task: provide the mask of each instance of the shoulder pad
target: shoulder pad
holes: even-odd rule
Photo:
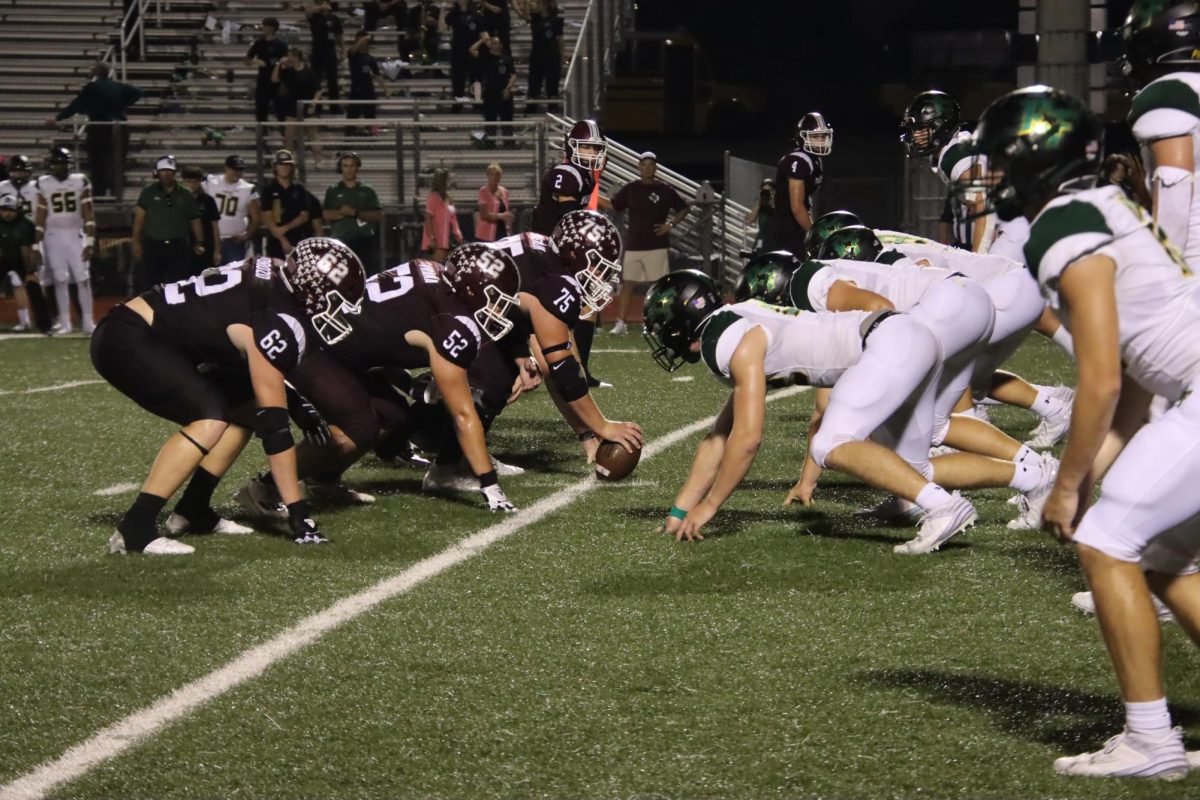
[[[716,361],[716,348],[721,337],[729,327],[742,319],[740,315],[729,309],[723,309],[716,312],[706,325],[701,337],[701,352],[702,360],[714,375],[725,377]]]
[[[1068,265],[1111,241],[1113,234],[1101,210],[1092,203],[1078,200],[1072,200],[1063,204],[1049,207],[1036,218],[1031,228],[1030,237],[1024,248],[1025,262],[1036,279],[1047,268],[1058,273]],[[1053,263],[1042,263],[1053,249]]]

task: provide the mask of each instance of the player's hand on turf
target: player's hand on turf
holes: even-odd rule
[[[288,505],[289,518],[288,523],[291,530],[293,542],[300,545],[323,544],[330,542],[320,531],[310,515],[307,502],[302,500]]]
[[[1042,514],[1042,528],[1055,537],[1058,541],[1066,543],[1072,541],[1075,528],[1082,511],[1079,492],[1063,488],[1060,484],[1056,483],[1045,503]]]
[[[688,541],[703,540],[704,536],[700,532],[702,527],[706,524],[715,516],[717,509],[713,504],[706,499],[697,504],[685,517],[675,534],[676,541]]]
[[[490,511],[510,513],[517,511],[517,507],[509,500],[504,492],[497,483],[490,486],[482,488],[481,493],[487,502]]]
[[[643,432],[638,424],[630,422],[614,422],[610,421],[598,433],[601,439],[620,443],[630,454],[642,448],[643,441]]]
[[[657,533],[665,533],[669,535],[676,536],[684,521],[674,516],[668,515],[664,520],[663,524],[658,527],[655,531]]]
[[[795,502],[799,501],[801,505],[806,507],[810,506],[817,487],[816,482],[806,482],[801,478],[788,492],[784,502],[784,506],[790,506]]]

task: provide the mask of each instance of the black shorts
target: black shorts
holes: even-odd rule
[[[328,424],[337,427],[351,439],[359,450],[367,450],[378,436],[381,425],[376,415],[371,395],[362,378],[324,351],[313,350],[306,353],[298,366],[288,374],[288,381],[317,409]]]
[[[118,305],[98,325],[91,339],[91,358],[96,371],[111,385],[150,413],[181,425],[207,419],[229,421],[233,409],[244,404],[254,396],[247,374],[221,370],[203,372],[189,355],[160,341],[142,318],[128,308]]]
[[[490,341],[486,341],[469,367],[468,378],[481,417],[487,416],[486,425],[503,411],[519,373],[514,359],[506,357],[498,346]]]

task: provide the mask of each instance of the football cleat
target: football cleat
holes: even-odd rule
[[[151,541],[141,552],[148,555],[189,555],[195,552],[193,547],[166,537],[158,537]],[[107,545],[109,554],[126,554],[125,542],[122,534],[118,530],[110,538]]]
[[[1093,593],[1089,591],[1075,592],[1070,599],[1073,607],[1087,615],[1091,616],[1096,614],[1096,608]],[[1151,598],[1160,621],[1175,622],[1175,617],[1168,607],[1156,596],[1152,594]]]
[[[977,513],[973,505],[958,493],[953,492],[953,501],[941,509],[926,512],[922,519],[918,535],[910,541],[894,546],[893,551],[898,554],[926,554],[936,551],[945,542],[958,533],[974,525],[977,519]]]
[[[894,495],[889,497],[876,506],[855,510],[854,515],[860,517],[869,517],[887,522],[908,522],[915,523],[919,520],[923,513],[922,509],[915,504]]]
[[[1175,727],[1165,736],[1157,739],[1125,730],[1109,739],[1100,751],[1055,759],[1054,769],[1057,774],[1096,777],[1135,777],[1165,780],[1178,780],[1186,777],[1189,770],[1189,760],[1183,745],[1181,727]]]
[[[171,535],[179,535],[187,533],[208,533],[224,535],[247,535],[254,532],[252,528],[240,524],[226,518],[219,517],[215,525],[209,529],[198,529],[186,517],[174,512],[169,515],[164,527]]]
[[[370,505],[375,503],[376,499],[373,495],[354,490],[342,483],[330,482],[319,482],[310,478],[302,481],[302,487],[309,498],[320,502],[350,505]]]
[[[461,465],[443,465],[434,463],[428,470],[422,480],[422,491],[431,493],[451,491],[466,492],[477,492],[481,490],[478,478],[468,470]]]
[[[1055,397],[1061,401],[1056,409],[1041,420],[1031,433],[1031,437],[1025,444],[1033,449],[1048,449],[1058,443],[1067,433],[1069,429],[1073,402],[1074,392],[1070,387],[1060,386],[1054,390]]]
[[[493,467],[499,477],[510,477],[525,474],[525,469],[518,466],[504,463],[491,456],[491,462]]]
[[[1050,493],[1054,486],[1059,464],[1058,460],[1050,456],[1044,456],[1040,468],[1042,472],[1041,480],[1037,486],[1029,491],[1017,496],[1018,517],[1010,521],[1006,527],[1010,530],[1036,530],[1041,528],[1041,514]]]
[[[236,501],[244,508],[256,516],[273,519],[286,520],[288,516],[287,508],[283,503],[273,483],[269,482],[263,475],[258,475],[250,480],[235,496]]]

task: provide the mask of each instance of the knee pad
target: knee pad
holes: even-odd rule
[[[811,440],[809,444],[809,452],[814,461],[824,469],[828,455],[839,446],[856,440],[853,436],[843,433],[830,432],[823,426]]]
[[[286,408],[278,407],[266,407],[258,409],[255,418],[255,434],[262,440],[264,451],[268,456],[287,451],[294,446],[294,440],[290,427],[290,418]]]

